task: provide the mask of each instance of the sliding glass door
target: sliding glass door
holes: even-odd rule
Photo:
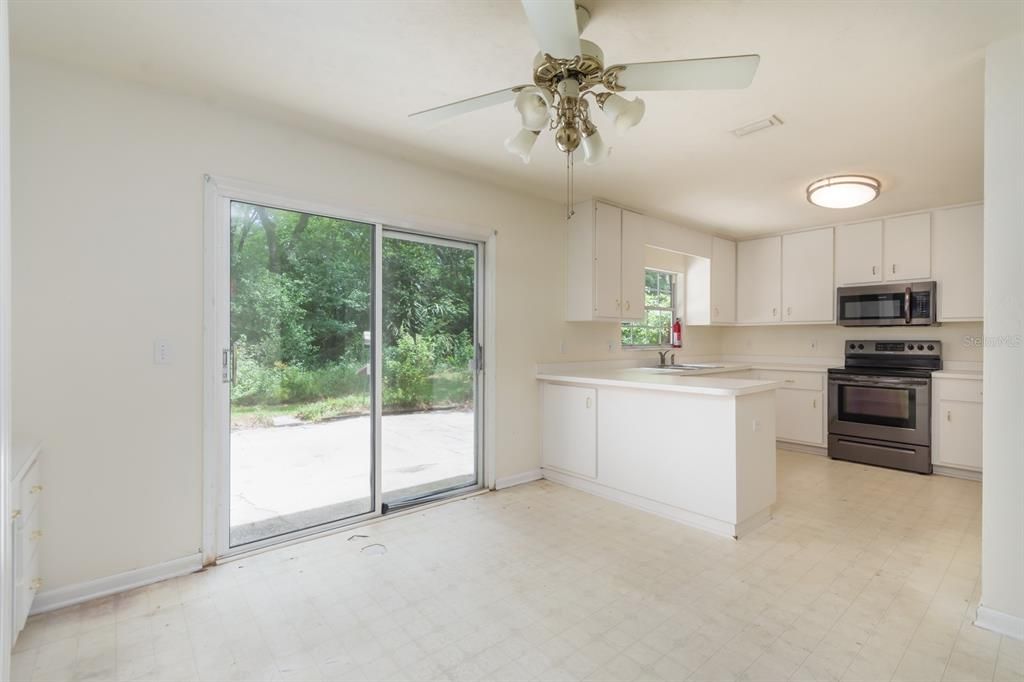
[[[235,547],[373,511],[373,444],[371,402],[372,301],[374,225],[232,201],[231,212],[230,336],[231,346],[230,431],[230,547]]]
[[[387,231],[383,238],[382,309],[383,377],[382,458],[382,489],[386,512],[478,483],[476,390],[477,386],[477,305],[478,247],[474,244]]]
[[[229,311],[222,367],[222,394],[227,403],[222,474],[219,552],[221,556],[380,514],[480,484],[479,409],[480,245],[389,229],[381,225],[269,206],[255,201],[227,201],[230,237],[226,294]]]

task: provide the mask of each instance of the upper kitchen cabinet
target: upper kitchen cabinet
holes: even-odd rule
[[[884,219],[884,242],[883,246],[884,264],[883,276],[886,281],[921,280],[928,279],[931,274],[931,217],[929,213],[925,213]]]
[[[711,244],[711,258],[689,257],[685,275],[686,321],[689,325],[733,324],[736,320],[736,242],[713,236]]]
[[[781,303],[781,237],[776,236],[739,242],[737,246],[737,262],[736,295],[737,322],[750,324],[779,322]]]
[[[736,322],[736,272],[737,246],[735,242],[717,237],[713,237],[712,244],[710,283],[710,320],[712,324],[732,323]]]
[[[567,320],[574,321],[642,319],[644,307],[644,229],[642,216],[602,202],[588,201],[576,206],[574,215],[568,223],[567,264]]]
[[[835,230],[835,254],[836,282],[839,286],[866,284],[893,281],[928,280],[931,274],[931,225],[930,214],[924,213],[840,226]]]
[[[966,321],[981,320],[983,316],[983,205],[974,205],[934,211],[932,218],[932,277],[937,281],[938,321]]]
[[[883,278],[882,253],[883,241],[882,235],[883,229],[882,220],[855,224],[841,225],[835,230],[835,256],[836,282],[840,285],[868,284],[881,282]]]
[[[787,234],[782,237],[782,321],[787,322],[831,322],[834,318],[833,228],[826,228],[809,231]]]

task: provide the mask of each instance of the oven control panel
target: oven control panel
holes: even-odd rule
[[[907,341],[874,341],[848,340],[846,344],[846,355],[902,355],[907,354],[941,356],[941,342],[937,340]]]

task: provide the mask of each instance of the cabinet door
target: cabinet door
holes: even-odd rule
[[[823,401],[821,392],[789,389],[776,389],[776,439],[802,442],[813,444],[824,444],[823,431]]]
[[[836,228],[835,239],[835,254],[836,282],[840,285],[849,285],[882,282],[882,221],[872,221],[858,224],[842,225]]]
[[[833,228],[784,235],[782,239],[782,304],[783,320],[789,322],[830,322],[834,316]]]
[[[640,320],[644,317],[645,249],[645,239],[644,216],[623,209],[621,228],[621,274],[622,300],[621,319]]]
[[[736,321],[736,243],[729,240],[714,237],[712,241],[711,270],[711,302],[710,318],[712,323],[732,323]]]
[[[939,400],[939,464],[972,469],[980,471],[982,467],[982,403],[951,400]]]
[[[739,242],[737,246],[737,321],[743,323],[765,323],[778,322],[780,318],[781,280],[781,237],[770,237]]]
[[[621,226],[622,212],[619,208],[600,203],[596,205],[595,216],[594,278],[595,296],[595,317],[619,318],[621,298],[622,232]]]
[[[886,219],[884,223],[884,238],[883,251],[885,267],[884,274],[885,281],[895,281],[929,279],[931,271],[930,265],[931,255],[931,223],[930,214],[925,213]]]
[[[980,205],[934,211],[932,219],[932,275],[937,282],[938,321],[979,320],[983,318],[983,209]]]
[[[544,383],[542,387],[542,459],[544,467],[550,467],[572,473],[595,478],[597,465],[596,420],[597,408],[596,404],[597,394],[596,389]]]

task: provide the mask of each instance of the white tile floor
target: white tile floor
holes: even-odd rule
[[[17,643],[14,680],[565,680],[701,679],[706,680],[1024,680],[1024,644],[975,628],[970,622],[979,594],[980,485],[972,482],[888,471],[801,454],[779,453],[779,507],[774,521],[737,543],[550,483],[540,482],[472,498],[365,527],[357,540],[348,532],[219,566],[207,571],[32,619]],[[385,555],[360,551],[371,542],[386,545]]]

